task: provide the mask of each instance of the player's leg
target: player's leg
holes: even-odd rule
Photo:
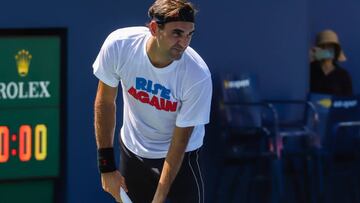
[[[128,195],[133,203],[151,202],[155,193],[158,181],[158,180],[150,170],[144,165],[143,160],[138,157],[132,153],[121,143],[121,151],[120,170],[125,179],[128,191]]]
[[[173,183],[168,196],[171,203],[204,203],[204,186],[203,182],[202,173],[199,162],[199,149],[197,150],[185,153],[184,159],[181,167],[178,174]]]

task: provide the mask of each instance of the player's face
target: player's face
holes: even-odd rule
[[[182,55],[185,50],[189,45],[195,28],[194,23],[188,22],[184,22],[180,21],[178,22],[172,22],[166,23],[162,29],[159,29],[158,41],[160,49],[161,49],[163,54],[171,60],[176,60],[180,59]]]

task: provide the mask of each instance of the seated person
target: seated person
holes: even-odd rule
[[[339,42],[337,34],[331,30],[326,30],[319,33],[316,38],[316,45],[311,49],[310,58],[311,56],[310,73],[310,92],[316,93],[336,95],[337,96],[350,96],[353,94],[351,77],[347,71],[338,64],[338,62],[346,61],[346,58],[342,49]]]

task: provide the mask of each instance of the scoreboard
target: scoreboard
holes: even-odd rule
[[[64,154],[63,144],[66,132],[64,120],[65,104],[65,92],[66,82],[65,78],[66,62],[65,48],[66,44],[66,29],[36,29],[28,30],[0,30],[0,202],[5,198],[10,202],[16,202],[16,196],[12,199],[9,189],[18,183],[19,188],[23,188],[27,191],[34,186],[49,188],[41,183],[46,183],[50,188],[54,188],[55,180],[61,176],[61,172]],[[48,199],[54,200],[53,190],[49,190]],[[1,192],[6,187],[6,195]],[[44,199],[38,200],[45,203]]]

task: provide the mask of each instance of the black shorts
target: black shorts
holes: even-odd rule
[[[121,141],[121,149],[120,170],[125,179],[128,190],[128,195],[133,202],[134,203],[151,203],[155,193],[161,173],[163,165],[165,159],[148,159],[140,157],[134,154],[127,149]],[[167,201],[171,203],[204,203],[204,186],[199,161],[199,149],[185,153],[182,165],[174,181],[173,182],[168,195]]]

